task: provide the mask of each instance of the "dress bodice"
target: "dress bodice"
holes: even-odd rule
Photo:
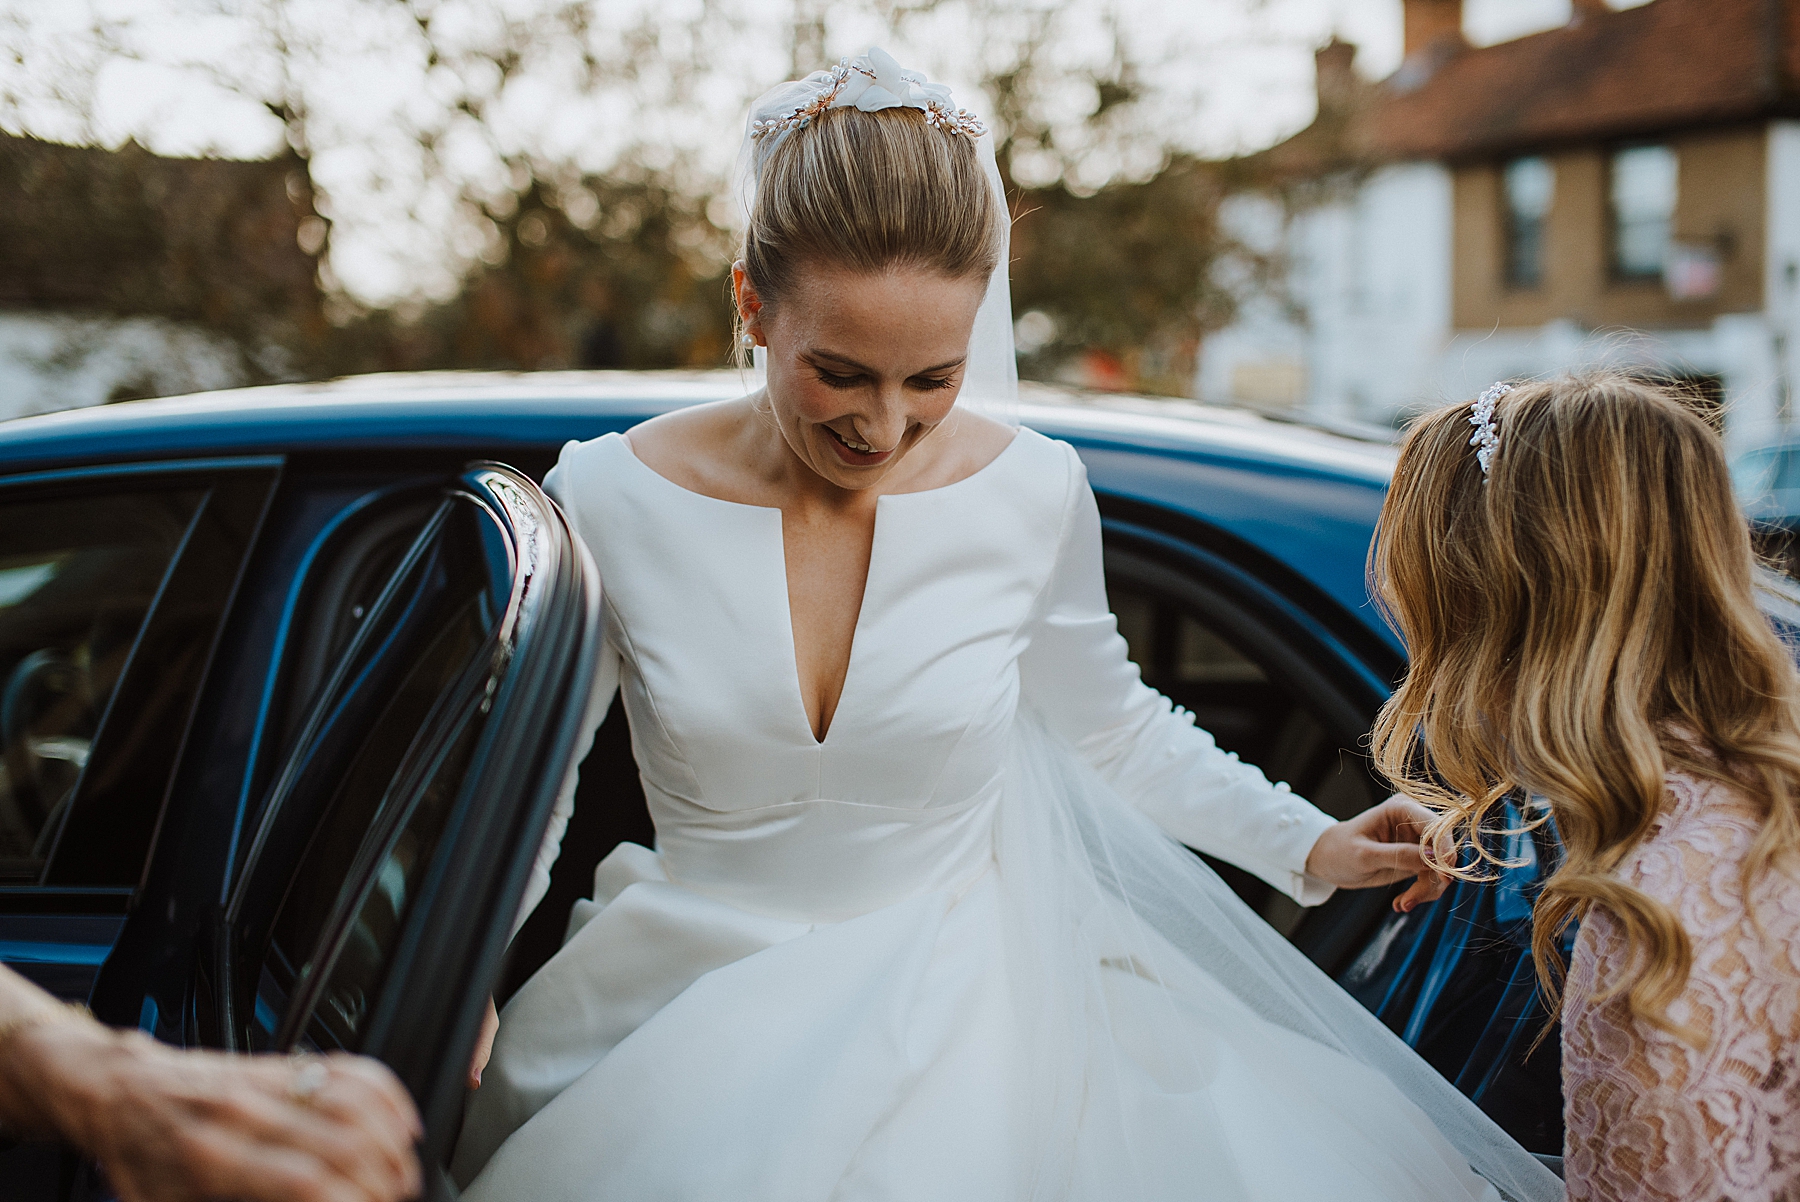
[[[999,457],[952,486],[879,498],[869,571],[843,691],[825,740],[814,737],[799,693],[779,510],[724,501],[683,488],[643,464],[620,434],[569,446],[547,483],[594,556],[603,582],[606,656],[600,687],[620,691],[668,879],[758,913],[801,921],[838,921],[928,888],[954,887],[979,875],[989,856],[993,807],[1017,708],[1029,700],[1102,768],[1139,775],[1134,794],[1183,841],[1232,857],[1291,892],[1324,891],[1298,870],[1327,817],[1226,754],[1139,679],[1105,603],[1096,509],[1080,461],[1068,445],[1021,430]]]
[[[870,567],[842,696],[824,741],[814,737],[801,702],[789,614],[781,511],[719,500],[680,487],[643,464],[615,434],[581,448],[565,462],[589,482],[576,499],[575,521],[594,552],[605,587],[606,620],[647,798],[669,876],[766,913],[820,919],[865,912],[927,884],[951,884],[977,870],[985,855],[985,827],[1018,697],[1018,659],[1033,606],[1053,563],[1071,464],[1047,439],[1021,434],[987,468],[949,487],[879,498]],[[995,503],[1000,480],[1016,503]],[[818,840],[828,840],[835,854],[819,856]]]

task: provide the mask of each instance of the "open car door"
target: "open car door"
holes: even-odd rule
[[[294,720],[262,803],[254,814],[202,976],[215,1011],[205,1024],[225,1046],[253,1051],[346,1050],[378,1056],[395,1070],[419,1104],[426,1130],[420,1149],[433,1197],[450,1191],[441,1171],[457,1134],[472,1048],[550,812],[576,753],[597,655],[599,588],[590,562],[561,514],[530,479],[504,466],[479,464],[437,493],[411,499],[410,541],[351,622]]]

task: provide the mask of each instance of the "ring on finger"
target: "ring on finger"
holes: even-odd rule
[[[298,1106],[309,1106],[314,1102],[319,1091],[327,1082],[329,1075],[329,1065],[320,1057],[297,1053],[292,1059],[292,1070],[287,1089],[289,1100]]]

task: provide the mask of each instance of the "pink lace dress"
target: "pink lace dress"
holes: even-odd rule
[[[1800,1197],[1800,881],[1774,873],[1757,882],[1747,905],[1739,874],[1758,827],[1743,797],[1727,787],[1677,774],[1668,779],[1669,805],[1649,835],[1619,866],[1619,875],[1674,908],[1693,943],[1694,963],[1689,984],[1669,1012],[1676,1023],[1712,1033],[1711,1044],[1701,1050],[1654,1028],[1632,1021],[1621,999],[1594,1005],[1593,992],[1621,974],[1628,960],[1620,925],[1598,908],[1584,919],[1573,950],[1562,1034],[1566,1130],[1566,1170],[1570,1202],[1774,1202]],[[1749,921],[1752,910],[1761,919],[1765,936]]]

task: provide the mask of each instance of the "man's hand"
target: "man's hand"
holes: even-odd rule
[[[1397,795],[1355,817],[1325,830],[1307,857],[1306,872],[1341,888],[1361,888],[1388,885],[1414,876],[1415,883],[1394,901],[1394,910],[1407,913],[1419,903],[1434,901],[1444,893],[1452,878],[1438,870],[1421,848],[1422,833],[1433,815],[1426,807],[1402,795]]]
[[[61,1136],[97,1159],[121,1202],[195,1202],[229,1197],[250,1202],[397,1202],[417,1196],[422,1180],[413,1144],[422,1131],[411,1099],[392,1073],[376,1061],[342,1054],[296,1059],[283,1056],[239,1056],[166,1047],[137,1032],[120,1032],[86,1021],[48,1023],[19,1032],[6,1040],[0,1070],[10,1088],[29,1081],[36,1111],[20,1126]]]

